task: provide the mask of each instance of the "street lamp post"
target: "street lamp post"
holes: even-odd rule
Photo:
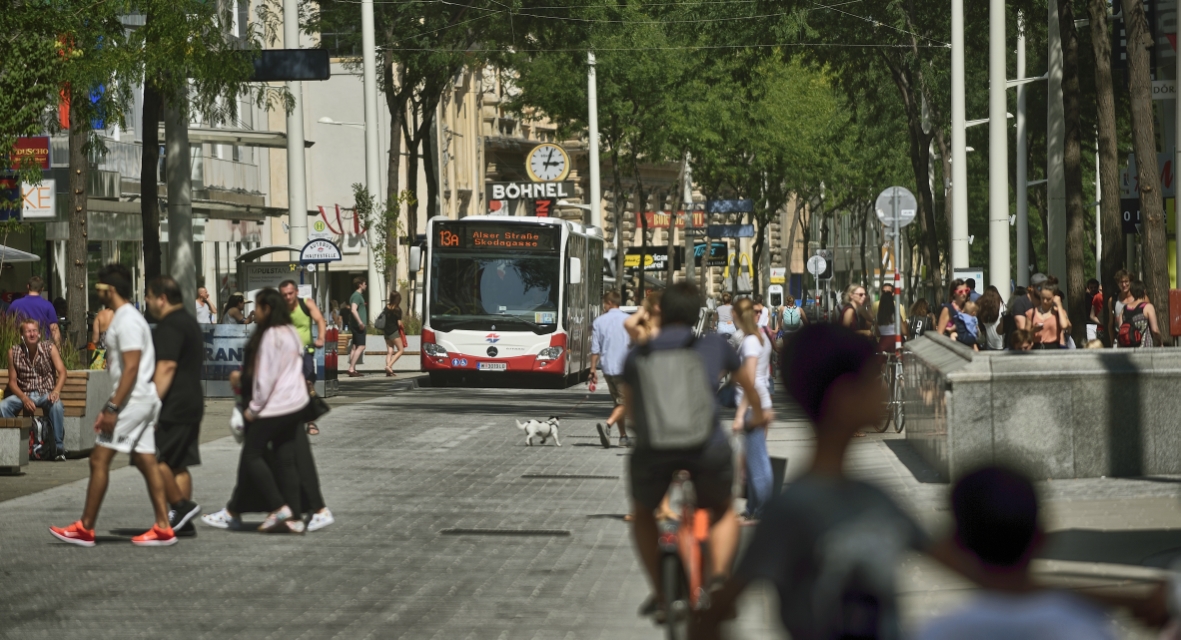
[[[380,193],[380,164],[379,153],[375,45],[373,0],[361,0],[364,119],[365,127],[365,163],[366,189],[375,204]],[[376,220],[384,215],[384,211],[372,211],[367,224],[366,238],[367,244],[368,305],[370,316],[375,317],[384,306],[385,286],[377,262],[379,246],[384,247],[384,242],[377,239]],[[416,230],[410,229],[408,233],[413,234]]]
[[[951,0],[951,109],[952,131],[952,204],[951,259],[953,269],[969,267],[967,177],[966,154],[964,42],[964,0]]]
[[[599,152],[599,138],[597,104],[596,58],[594,52],[588,52],[588,155],[590,186],[590,208],[589,225],[602,228],[601,211],[601,194]]]
[[[1005,0],[990,0],[989,57],[989,281],[1001,292],[1007,294],[1010,284],[1008,175],[1007,170],[1008,154],[1006,108],[1006,92],[1007,88],[1005,38]]]
[[[302,98],[302,83],[297,81],[287,81],[287,88],[293,98],[294,108],[286,117],[287,131],[287,162],[289,243],[294,246],[301,246],[307,242],[307,205],[304,128]],[[289,49],[299,49],[299,29],[298,0],[283,0],[283,24],[284,46]]]

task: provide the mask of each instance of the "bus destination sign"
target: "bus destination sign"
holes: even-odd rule
[[[557,250],[561,230],[555,226],[539,225],[468,223],[441,224],[437,226],[434,241],[435,247],[442,250],[515,251],[527,251],[552,252]]]

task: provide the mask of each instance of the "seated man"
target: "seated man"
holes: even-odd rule
[[[25,319],[20,323],[21,343],[13,346],[9,354],[9,376],[7,388],[10,395],[0,402],[0,416],[7,418],[15,417],[22,409],[31,414],[39,407],[45,408],[54,431],[58,461],[65,461],[64,432],[64,407],[60,397],[66,378],[66,369],[56,346],[51,342],[41,340],[40,323],[34,319]]]

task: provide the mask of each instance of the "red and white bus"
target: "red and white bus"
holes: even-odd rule
[[[598,230],[555,218],[476,216],[455,220],[438,217],[429,220],[424,271],[424,311],[420,368],[430,374],[432,385],[477,384],[514,374],[534,376],[555,386],[566,386],[585,380],[589,370],[591,325],[600,312],[603,283],[603,240]]]

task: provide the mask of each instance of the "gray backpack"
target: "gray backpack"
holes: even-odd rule
[[[678,450],[699,448],[706,443],[716,428],[714,399],[715,391],[708,378],[702,357],[693,349],[694,337],[684,348],[660,350],[653,350],[647,345],[639,347],[634,361],[638,375],[637,406],[635,413],[638,445],[655,450]]]

